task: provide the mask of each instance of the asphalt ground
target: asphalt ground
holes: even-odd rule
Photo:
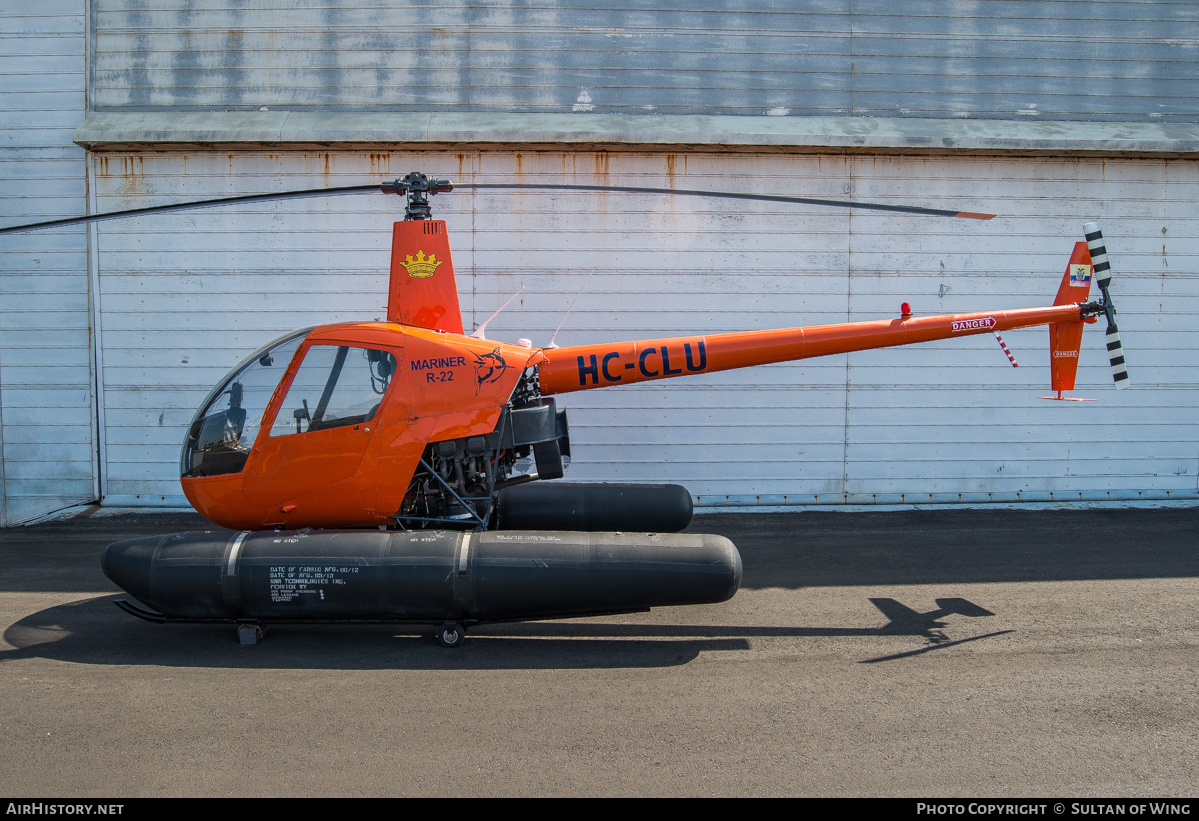
[[[1199,795],[1199,507],[1154,509],[996,510],[710,515],[696,518],[691,530],[724,534],[738,544],[746,568],[740,593],[721,605],[657,609],[647,614],[475,628],[461,648],[446,650],[426,636],[382,626],[275,626],[258,645],[242,646],[229,625],[156,625],[133,618],[112,606],[118,590],[100,573],[100,551],[110,542],[138,535],[211,528],[195,514],[82,515],[70,520],[0,531],[0,794],[46,797],[231,796],[643,796],[722,795],[970,797],[1183,797]]]

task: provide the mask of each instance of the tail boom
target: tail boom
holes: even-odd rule
[[[702,336],[695,336],[543,349],[539,372],[541,393],[548,395],[782,362],[877,348],[890,347],[1055,323],[1079,323],[1080,330],[1084,312],[1078,303],[1048,307],[897,319]]]

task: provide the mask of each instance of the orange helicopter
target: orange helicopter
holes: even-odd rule
[[[1106,315],[1108,352],[1117,388],[1128,384],[1109,286],[1111,273],[1099,227],[1085,225],[1086,242],[1076,242],[1052,306],[919,317],[904,303],[897,318],[840,324],[561,347],[491,341],[463,328],[446,222],[432,219],[428,198],[456,186],[415,172],[388,184],[291,193],[291,197],[381,191],[407,197],[406,220],[394,224],[387,321],[332,324],[294,331],[253,351],[210,392],[189,427],[181,454],[181,485],[190,503],[205,517],[241,534],[178,542],[175,555],[194,560],[181,577],[168,581],[167,538],[117,543],[105,553],[105,572],[155,611],[126,604],[130,613],[154,620],[234,620],[259,636],[261,623],[284,620],[390,620],[444,623],[437,639],[449,647],[461,642],[466,623],[642,610],[652,605],[725,600],[740,584],[740,559],[728,541],[712,536],[700,546],[662,543],[663,535],[683,530],[691,520],[691,496],[681,486],[539,483],[561,477],[570,454],[568,423],[552,398],[559,394],[884,347],[1049,325],[1053,398],[1073,389],[1084,325]],[[365,584],[350,571],[387,553],[406,568],[435,567],[457,579],[450,590],[430,583],[398,604],[376,586],[326,608],[326,594],[345,593],[330,582]],[[567,551],[565,576],[520,575],[494,582],[518,553],[536,568],[562,557],[529,532],[645,533],[607,549],[615,562],[604,582],[594,572],[595,539]],[[627,191],[771,200],[984,219],[993,215],[902,206],[719,192],[618,188]],[[642,596],[627,593],[654,574],[645,568],[686,552],[679,573],[691,579],[700,567],[713,569],[699,590],[679,594],[679,575]],[[0,230],[4,232],[189,208],[276,199],[278,194],[125,211]],[[614,190],[597,186],[470,184],[461,187]],[[488,566],[502,607],[480,602]],[[465,567],[476,573],[468,596],[457,588]],[[1104,298],[1088,302],[1093,277]],[[224,567],[218,579],[202,567]]]
[[[898,318],[812,327],[549,348],[497,342],[464,333],[445,222],[429,219],[427,197],[451,189],[451,184],[414,174],[392,185],[409,196],[409,218],[394,225],[387,321],[323,326],[290,334],[253,353],[213,390],[193,422],[182,455],[182,485],[188,499],[206,518],[235,529],[289,528],[466,526],[483,530],[504,524],[513,505],[500,503],[497,492],[529,480],[561,478],[569,446],[567,423],[551,397],[569,392],[1046,324],[1051,327],[1052,387],[1059,394],[1074,387],[1083,323],[1111,310],[1106,257],[1094,263],[1105,302],[1087,303],[1094,255],[1104,254],[1097,226],[1087,227],[1091,248],[1078,242],[1052,307],[915,318],[905,306]],[[1127,385],[1113,316],[1109,316],[1109,344],[1118,387]],[[518,475],[514,466],[531,451],[537,471]]]

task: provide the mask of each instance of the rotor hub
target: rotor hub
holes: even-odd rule
[[[403,178],[382,185],[383,192],[407,196],[405,220],[425,220],[431,218],[431,208],[427,197],[440,193],[452,191],[453,187],[452,181],[431,179],[421,172],[411,172]]]

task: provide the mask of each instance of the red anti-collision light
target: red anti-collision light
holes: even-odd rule
[[[906,318],[911,316],[911,308],[910,303],[905,301],[901,305],[901,317]]]

